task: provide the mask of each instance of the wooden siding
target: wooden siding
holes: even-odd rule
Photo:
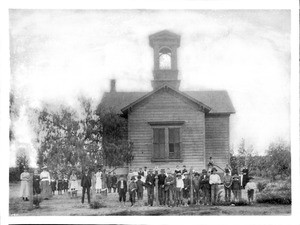
[[[210,156],[212,156],[214,163],[221,167],[223,170],[229,161],[229,115],[212,115],[210,116],[206,116],[205,121],[205,132],[206,130],[205,139],[205,146],[206,162],[208,162]]]
[[[162,89],[145,100],[132,109],[128,116],[128,137],[134,144],[134,153],[135,157],[131,165],[131,168],[135,169],[146,166],[153,169],[156,165],[160,168],[167,168],[174,169],[177,164],[182,165],[186,165],[189,169],[192,165],[197,170],[204,168],[205,130],[205,117],[203,112],[199,111],[195,105],[179,95],[170,92],[166,89]],[[153,147],[153,128],[148,122],[158,122],[160,121],[184,121],[184,125],[180,126],[181,140],[181,156],[182,162],[151,162]]]

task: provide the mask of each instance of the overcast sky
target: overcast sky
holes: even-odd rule
[[[166,29],[181,35],[181,45],[178,51],[178,64],[182,90],[227,90],[237,113],[231,117],[231,145],[237,147],[243,137],[249,147],[251,144],[258,153],[263,154],[270,143],[279,138],[289,141],[290,131],[290,11],[286,10],[166,10],[162,11],[150,10],[10,10],[10,21],[11,83],[20,104],[21,117],[14,123],[17,141],[27,147],[31,153],[33,160],[35,151],[31,144],[33,135],[28,122],[27,107],[40,107],[42,102],[70,104],[76,106],[75,102],[78,95],[83,94],[94,99],[95,103],[99,103],[103,92],[109,90],[109,79],[117,78],[117,91],[151,91],[151,84],[153,64],[153,52],[147,39],[150,34]],[[14,145],[12,145],[11,165],[14,161]]]

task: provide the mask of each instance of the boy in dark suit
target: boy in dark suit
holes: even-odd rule
[[[138,175],[137,178],[138,180],[136,181],[137,187],[137,197],[138,203],[140,206],[140,203],[143,199],[143,193],[145,184],[144,183],[141,179],[141,175]]]
[[[148,201],[148,206],[153,206],[154,194],[155,178],[155,174],[153,174],[153,170],[151,169],[150,168],[149,173],[146,178],[146,181],[145,182],[147,187]]]
[[[88,170],[85,170],[85,172],[82,176],[81,182],[82,192],[82,204],[84,204],[85,192],[87,192],[88,202],[90,205],[90,192],[91,182],[91,178],[88,172]]]
[[[123,174],[120,178],[120,179],[117,184],[118,191],[119,195],[119,200],[121,204],[122,202],[123,200],[123,206],[125,206],[126,197],[127,187],[127,183],[124,179],[124,178]]]
[[[200,178],[200,189],[202,190],[203,196],[203,201],[204,205],[210,204],[210,194],[211,188],[209,182],[209,177],[207,173],[207,170],[203,169],[202,172],[202,174]]]
[[[165,171],[164,169],[161,169],[161,173],[158,176],[158,194],[159,204],[161,205],[165,205],[165,199],[166,199],[165,197],[164,184],[166,176]]]

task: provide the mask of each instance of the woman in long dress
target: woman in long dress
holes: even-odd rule
[[[100,168],[99,168],[97,173],[96,174],[96,193],[101,193],[102,185],[102,173]]]
[[[75,170],[73,170],[71,175],[70,178],[70,190],[72,198],[73,196],[77,197],[78,185],[77,177],[75,173]]]
[[[21,196],[24,201],[28,201],[29,199],[29,187],[30,175],[26,168],[25,167],[24,172],[22,172],[20,176],[21,182]]]
[[[45,166],[41,169],[43,170],[40,175],[41,183],[41,194],[42,198],[48,200],[52,196],[51,192],[50,179],[50,174],[47,170],[47,167]]]

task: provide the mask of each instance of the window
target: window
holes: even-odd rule
[[[154,129],[153,132],[154,135],[153,140],[153,151],[154,149],[153,156],[154,158],[161,159],[165,158],[165,130],[164,128],[160,128],[158,129]]]
[[[176,159],[180,158],[180,129],[178,128],[169,128],[169,158],[172,159]]]
[[[166,70],[170,70],[171,68],[171,50],[168,48],[162,48],[159,52],[159,69]]]
[[[153,160],[158,161],[176,160],[180,160],[181,157],[180,152],[181,147],[180,144],[180,128],[176,127],[163,127],[159,128],[153,128]]]

